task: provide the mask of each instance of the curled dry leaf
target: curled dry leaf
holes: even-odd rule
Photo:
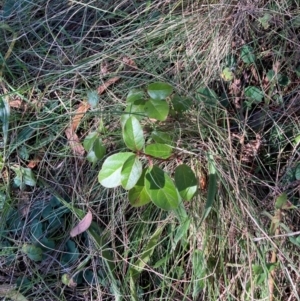
[[[92,215],[91,211],[88,211],[88,212],[80,222],[71,230],[70,235],[72,237],[74,237],[86,231],[90,226],[92,222]]]

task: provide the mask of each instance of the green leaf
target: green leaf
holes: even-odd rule
[[[170,95],[173,91],[173,90],[172,86],[166,83],[160,82],[156,82],[151,84],[147,87],[147,91],[149,95],[152,99],[159,100],[163,100]]]
[[[278,82],[280,86],[284,86],[285,87],[289,85],[290,84],[290,80],[289,79],[286,75],[278,74]]]
[[[105,187],[109,188],[113,188],[118,186],[121,185],[121,174],[122,168],[127,159],[131,156],[134,156],[134,154],[130,152],[120,152],[109,157],[105,160],[100,171],[98,175],[98,181]]]
[[[99,100],[99,96],[97,92],[98,91],[89,91],[87,94],[88,103],[91,105],[91,108],[96,108],[98,106]]]
[[[295,170],[295,176],[296,180],[300,180],[300,163],[298,163]]]
[[[218,97],[214,90],[211,89],[207,87],[201,87],[197,89],[197,94],[196,98],[200,101],[205,103],[206,104],[215,106],[219,101],[218,102]]]
[[[27,301],[29,300],[18,291],[19,290],[14,289],[14,285],[2,284],[0,284],[0,297],[4,297],[5,299],[5,300],[20,301]],[[3,300],[2,298],[1,300]]]
[[[127,190],[129,190],[133,188],[136,184],[140,177],[142,173],[142,164],[137,156],[133,155],[128,158],[125,162],[122,168],[121,173],[121,183],[123,188]]]
[[[103,141],[99,138],[97,138],[94,143],[93,147],[93,151],[94,151],[96,156],[99,160],[103,158],[106,152],[106,149],[102,142]]]
[[[264,96],[264,93],[258,88],[254,86],[248,86],[245,90],[245,96],[249,99],[255,102],[255,103],[259,103],[263,100]]]
[[[89,152],[92,148],[94,143],[98,136],[98,133],[96,132],[93,132],[89,133],[86,137],[83,142],[83,146],[86,151]]]
[[[162,121],[166,120],[167,117],[169,113],[169,107],[168,103],[164,100],[161,100],[149,99],[145,105],[144,109],[147,114],[148,117],[151,118],[158,119],[156,120]]]
[[[187,238],[187,234],[190,226],[190,222],[191,222],[190,218],[186,218],[184,222],[179,225],[176,231],[172,244],[172,253],[176,249],[178,242],[181,242],[181,244],[184,248],[186,243],[187,244],[188,239]]]
[[[156,130],[151,133],[151,137],[156,143],[167,144],[172,144],[172,136],[165,132],[157,131]]]
[[[14,179],[14,183],[23,190],[25,187],[25,185],[31,186],[35,186],[36,185],[36,181],[35,176],[33,172],[30,168],[25,168],[18,166],[14,167],[11,167],[14,172],[16,173],[16,177]]]
[[[172,104],[175,111],[180,113],[183,112],[187,111],[191,106],[192,104],[192,100],[188,98],[179,96],[180,95],[175,94],[171,99]]]
[[[270,19],[271,21],[272,17],[269,13],[266,13],[262,16],[264,17],[258,18],[259,23],[260,22],[262,26],[265,30],[269,28],[270,24]]]
[[[194,173],[190,167],[184,164],[180,164],[175,170],[175,183],[180,195],[183,199],[188,201],[192,199],[197,191],[197,180]]]
[[[275,207],[277,209],[284,209],[285,206],[286,208],[287,202],[288,200],[287,195],[286,193],[282,193],[281,195],[276,198]]]
[[[234,74],[231,70],[231,69],[227,67],[228,68],[223,69],[222,74],[221,72],[221,76],[224,80],[225,81],[229,81],[233,80],[234,76]]]
[[[60,260],[63,265],[70,265],[78,259],[80,254],[78,249],[74,241],[70,239],[66,242],[64,249],[64,252],[62,252],[61,260]]]
[[[271,69],[269,71],[268,69],[267,75],[266,73],[267,78],[270,82],[274,80],[276,77],[275,71]]]
[[[145,176],[145,188],[153,203],[158,207],[165,210],[170,210],[178,208],[179,204],[181,200],[180,196],[173,182],[169,176],[163,170],[158,167],[154,165],[154,166],[148,169]]]
[[[142,251],[138,259],[132,266],[129,271],[131,277],[135,282],[136,280],[139,275],[143,270],[150,260],[152,254],[153,254],[154,250],[158,243],[158,240],[164,228],[164,225],[160,225],[152,235],[149,240],[148,242]]]
[[[36,261],[40,261],[42,260],[42,256],[43,252],[41,248],[34,245],[28,244],[24,244],[22,247],[22,252],[26,254],[31,260]]]
[[[141,89],[132,89],[134,90],[130,90],[128,94],[126,99],[126,103],[130,103],[134,104],[134,103],[144,99],[144,97],[145,95],[143,90]]]
[[[125,143],[128,148],[134,151],[138,151],[142,149],[145,143],[142,126],[141,125],[137,118],[133,116],[130,116],[125,123],[123,128],[122,129],[123,139]]]
[[[90,161],[88,162],[94,163],[98,162],[99,159],[98,158],[93,150],[90,150],[87,155],[86,157],[87,161]]]
[[[208,159],[209,180],[208,188],[207,199],[205,207],[199,226],[200,226],[205,219],[206,219],[210,212],[212,208],[213,202],[214,202],[217,190],[217,177],[215,163],[211,154],[209,154]]]
[[[5,145],[7,144],[8,134],[9,124],[10,108],[8,103],[1,97],[0,98],[0,119],[2,123],[3,138],[4,144]]]
[[[139,207],[151,202],[151,201],[150,197],[146,191],[145,186],[145,174],[147,170],[148,169],[144,169],[142,172],[142,174],[139,179],[135,186],[131,189],[130,189],[128,193],[128,197],[130,204],[134,207]]]
[[[125,124],[129,117],[133,116],[139,120],[141,120],[145,117],[147,117],[144,106],[144,103],[140,105],[137,105],[129,104],[126,108],[120,119],[122,128],[123,128]]]
[[[245,64],[251,64],[255,62],[256,58],[255,54],[253,53],[253,49],[252,47],[248,45],[243,45],[241,49],[241,58]]]
[[[300,77],[300,64],[298,64],[296,68],[295,69],[295,70],[297,77]]]
[[[155,144],[151,144],[146,146],[145,149],[145,154],[149,155],[156,158],[165,159],[169,158],[172,154],[172,147],[168,145],[164,144],[156,143]]]

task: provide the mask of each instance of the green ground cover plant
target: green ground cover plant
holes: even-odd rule
[[[207,1],[108,1],[40,0],[32,1],[0,0],[0,300],[171,300],[300,300],[299,281],[299,232],[300,128],[299,123],[300,41],[299,2],[294,0],[274,1]]]

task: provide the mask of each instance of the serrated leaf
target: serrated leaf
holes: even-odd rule
[[[151,201],[150,197],[146,191],[145,186],[145,180],[144,182],[145,174],[147,169],[142,170],[142,174],[139,179],[135,186],[131,189],[129,190],[128,195],[129,200],[130,204],[134,207],[139,207],[151,202]]]
[[[170,95],[173,91],[173,87],[170,85],[166,83],[162,82],[156,82],[151,84],[147,87],[147,91],[149,95],[152,99],[159,100],[163,100]]]
[[[171,100],[173,107],[175,111],[181,113],[186,111],[190,108],[192,104],[192,100],[188,98],[184,97],[182,97],[176,94],[176,95],[173,96]]]
[[[98,181],[105,187],[109,188],[113,188],[118,186],[121,185],[121,172],[123,165],[130,156],[134,156],[134,154],[130,152],[122,152],[113,155],[107,158],[104,162],[100,171],[98,175]]]
[[[174,177],[176,186],[180,194],[180,195],[183,199],[188,201],[192,199],[197,191],[197,180],[194,173],[190,167],[184,164],[180,164],[175,170],[175,175]]]
[[[234,76],[234,74],[231,70],[231,69],[227,67],[228,68],[223,69],[222,74],[221,72],[221,77],[224,79],[222,80],[229,81],[233,80]]]
[[[126,99],[126,103],[130,103],[134,104],[136,101],[143,100],[143,99],[145,95],[143,90],[141,89],[132,89],[134,90],[130,90],[128,94]]]
[[[145,154],[149,155],[156,158],[165,159],[169,158],[172,154],[172,147],[168,145],[159,143],[154,143],[156,144],[151,144],[146,146],[145,149]]]
[[[121,173],[121,183],[123,188],[127,190],[129,190],[133,188],[136,184],[141,176],[142,172],[142,164],[139,159],[138,157],[133,155],[128,158],[125,162],[122,168]]]
[[[24,244],[22,247],[22,252],[26,254],[31,260],[36,261],[40,261],[42,260],[42,256],[43,252],[41,248],[34,245],[28,244]]]
[[[130,116],[125,123],[123,128],[122,129],[123,139],[125,143],[128,148],[134,151],[138,151],[142,149],[145,143],[145,141],[142,127],[140,123],[136,117],[132,116]]]
[[[178,208],[179,204],[181,200],[180,196],[173,182],[169,176],[163,170],[158,167],[154,165],[154,166],[148,169],[145,176],[145,188],[153,203],[158,207],[165,210],[170,210]]]
[[[148,117],[156,119],[160,121],[164,121],[168,117],[169,111],[169,107],[168,103],[164,100],[161,100],[149,99],[145,105],[144,109]]]
[[[263,100],[264,96],[264,93],[258,88],[254,86],[248,86],[245,90],[245,96],[249,99],[255,102],[255,103],[259,103]]]
[[[172,144],[172,136],[165,132],[156,131],[156,130],[151,133],[151,137],[156,143],[167,144]]]
[[[88,103],[90,104],[92,108],[96,108],[99,102],[99,93],[98,95],[97,91],[89,91],[87,94]]]
[[[245,45],[241,47],[241,58],[245,64],[251,64],[255,62],[256,58],[252,47],[248,45]]]

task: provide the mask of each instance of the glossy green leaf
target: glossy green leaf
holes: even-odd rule
[[[183,199],[188,201],[192,199],[196,193],[197,191],[197,180],[194,173],[190,167],[184,164],[180,164],[175,170],[175,175],[174,177],[176,186],[180,194]]]
[[[156,143],[155,144],[151,144],[146,146],[145,149],[145,154],[149,155],[156,158],[165,159],[169,158],[172,154],[172,147],[168,145],[164,144]]]
[[[129,117],[133,116],[139,120],[141,120],[146,117],[147,117],[144,106],[145,108],[145,103],[143,103],[138,105],[130,104],[128,105],[124,111],[120,119],[122,127],[124,127],[125,124]]]
[[[105,160],[100,171],[98,175],[98,181],[105,187],[109,188],[113,188],[118,186],[121,185],[121,171],[124,164],[129,157],[134,155],[133,153],[129,152],[120,152],[109,157]]]
[[[264,93],[258,88],[254,86],[248,86],[245,90],[245,96],[252,101],[256,102],[254,103],[259,103],[263,100],[264,96]]]
[[[145,186],[145,174],[147,169],[142,170],[142,174],[136,184],[133,188],[129,190],[128,194],[128,198],[130,203],[133,207],[139,207],[151,202],[151,201],[150,197],[146,191]]]
[[[151,137],[156,143],[167,144],[172,144],[172,136],[165,132],[157,131],[156,130],[151,133]]]
[[[132,116],[130,116],[125,123],[123,128],[122,129],[123,139],[125,143],[128,148],[134,151],[138,151],[142,149],[145,143],[145,141],[142,127],[140,123],[136,117]]]
[[[133,155],[132,154],[125,162],[122,168],[121,173],[121,183],[123,188],[127,190],[129,190],[135,186],[141,176],[142,172],[142,164],[137,156]]]
[[[224,68],[221,74],[221,78],[222,77],[224,81],[232,81],[234,77],[234,75],[230,68],[226,67],[227,68]]]
[[[145,94],[143,90],[141,89],[132,89],[134,90],[130,90],[128,94],[126,99],[126,103],[130,103],[134,104],[136,102],[144,99]]]
[[[41,248],[31,244],[24,244],[22,247],[22,252],[26,254],[31,260],[36,261],[41,261],[42,259],[43,252]]]
[[[152,99],[159,100],[163,100],[170,95],[173,91],[173,87],[170,85],[166,83],[162,82],[156,82],[151,84],[147,87],[147,91],[149,95]]]
[[[99,100],[99,93],[98,95],[97,91],[89,91],[87,94],[87,98],[88,102],[91,106],[91,108],[96,108],[98,106]]]
[[[256,58],[252,47],[248,45],[243,45],[241,49],[241,58],[245,64],[251,64],[255,62]]]
[[[168,103],[164,100],[161,100],[149,99],[145,105],[145,111],[148,117],[151,118],[156,119],[160,121],[164,121],[168,117],[169,111],[169,107]]]
[[[170,210],[178,208],[180,201],[181,203],[181,198],[171,178],[163,170],[158,167],[154,165],[154,166],[148,169],[145,176],[145,188],[153,203],[158,207],[165,210]]]
[[[171,98],[171,100],[172,104],[175,111],[178,112],[184,112],[188,110],[191,106],[192,104],[192,100],[189,98],[180,96],[176,94]]]

